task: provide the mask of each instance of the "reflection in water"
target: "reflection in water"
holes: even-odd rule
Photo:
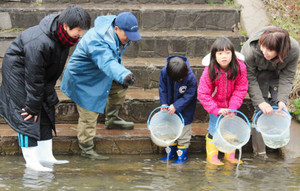
[[[54,176],[52,172],[40,172],[31,170],[26,168],[24,171],[24,175],[22,180],[24,188],[27,190],[28,189],[43,190],[49,187],[51,187],[51,183],[54,178]]]
[[[22,156],[12,156],[0,157],[0,190],[53,190],[66,191],[70,190],[74,191],[81,190],[87,191],[110,190],[169,190],[173,191],[180,190],[253,190],[300,190],[300,158],[287,161],[275,156],[268,155],[270,160],[266,161],[261,161],[253,159],[251,154],[243,154],[243,158],[244,164],[239,166],[239,174],[237,177],[236,170],[237,166],[227,162],[226,161],[224,166],[217,166],[206,163],[204,155],[190,155],[187,162],[181,165],[175,165],[170,162],[165,164],[158,159],[162,156],[156,155],[110,155],[110,160],[106,161],[99,161],[86,159],[79,156],[63,156],[62,158],[70,161],[69,164],[53,166],[54,172],[36,172],[25,168]]]

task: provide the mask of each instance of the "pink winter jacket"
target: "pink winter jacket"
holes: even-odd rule
[[[237,76],[235,80],[228,80],[227,77],[228,73],[221,69],[221,76],[216,80],[212,84],[209,77],[209,73],[208,66],[206,66],[203,72],[199,82],[198,91],[198,99],[201,103],[206,111],[217,116],[220,109],[225,108],[236,110],[242,105],[243,100],[247,94],[248,86],[247,74],[246,65],[241,60],[237,60],[240,66],[241,73]]]

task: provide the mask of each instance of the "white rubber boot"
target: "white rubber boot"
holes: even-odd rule
[[[65,164],[70,162],[66,160],[56,160],[54,156],[53,157],[52,144],[52,139],[49,140],[39,141],[38,142],[38,147],[37,145],[38,155],[39,161],[43,163],[60,164]]]
[[[26,167],[36,171],[42,171],[51,172],[52,170],[52,169],[45,167],[41,165],[38,159],[37,151],[37,147],[36,146],[34,147],[21,147],[23,156],[26,162]]]

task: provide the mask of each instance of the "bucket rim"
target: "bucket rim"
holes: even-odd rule
[[[252,121],[253,126],[257,132],[263,133],[257,128],[257,124],[258,118],[262,115],[267,115],[263,113],[261,109],[255,116],[253,122]],[[281,110],[286,113],[289,118],[289,121],[291,121],[292,117],[289,112],[284,109]],[[271,107],[275,110],[277,110],[280,108],[277,106],[273,106]],[[272,115],[274,112],[273,110],[273,112]],[[281,133],[280,135],[282,135]]]
[[[164,108],[169,108],[169,106],[160,106],[156,108],[152,110],[152,111],[148,117],[147,122],[147,127],[150,131],[149,124],[150,126],[150,119],[151,119],[154,112],[159,109]],[[181,120],[183,125],[184,128],[185,121],[184,123],[184,118],[182,116],[180,112],[176,111],[176,112]]]

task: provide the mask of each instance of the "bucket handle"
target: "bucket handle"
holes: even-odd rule
[[[251,128],[250,123],[247,117],[241,112],[237,110],[230,110],[227,112],[233,112],[241,114],[245,119],[247,123],[249,128],[250,128],[250,130],[251,132]],[[216,130],[218,128],[219,124],[220,121],[223,116],[224,115],[220,115],[217,120],[215,128]]]
[[[261,110],[255,115],[254,119],[252,123],[256,131],[259,132],[256,126],[256,124],[258,116],[262,114],[262,110]],[[282,109],[284,112],[288,114],[290,118],[292,118],[289,112],[284,109]],[[279,107],[277,106],[270,106],[274,109],[279,109]]]
[[[152,115],[154,112],[155,111],[158,109],[165,108],[169,108],[169,106],[160,106],[156,108],[155,108],[150,114],[147,121],[147,126],[148,130],[149,128],[150,119]],[[183,124],[183,128],[184,126],[184,119],[181,114],[180,112],[176,111],[178,114]]]

